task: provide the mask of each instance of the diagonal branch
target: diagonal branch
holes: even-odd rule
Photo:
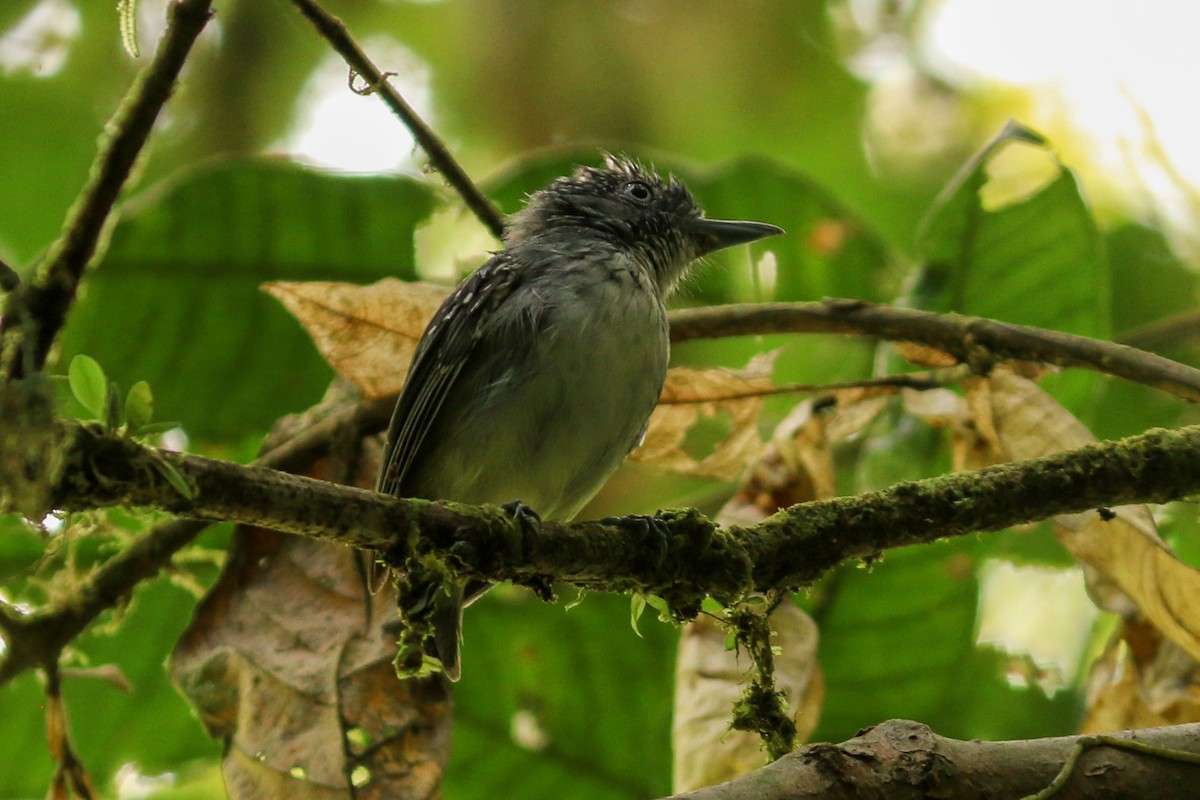
[[[4,372],[10,380],[41,369],[72,304],[86,267],[95,255],[114,204],[150,134],[159,113],[170,96],[190,50],[211,16],[211,0],[178,0],[169,7],[167,30],[150,64],[141,71],[108,125],[85,186],[67,214],[63,234],[50,248],[35,277],[23,283],[9,297],[0,326],[0,334],[4,340]]]
[[[365,79],[370,93],[378,93],[391,110],[410,131],[414,139],[427,154],[431,162],[443,175],[475,215],[497,239],[502,238],[504,227],[503,217],[496,207],[474,184],[433,130],[427,125],[389,82],[386,74],[380,71],[352,37],[342,21],[328,12],[314,0],[291,0],[294,4],[353,70]]]
[[[1025,360],[1067,367],[1077,367],[1112,375],[1167,392],[1193,402],[1200,402],[1200,370],[1132,347],[1082,336],[976,317],[929,312],[850,300],[828,300],[818,303],[784,303],[738,304],[675,311],[670,314],[672,341],[785,332],[860,334],[893,341],[910,341],[941,349],[972,365],[978,372],[985,373],[995,361]]]

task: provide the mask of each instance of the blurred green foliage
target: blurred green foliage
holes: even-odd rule
[[[714,215],[763,219],[786,227],[790,235],[723,258],[699,274],[681,302],[702,303],[839,296],[916,304],[1096,335],[1125,334],[1170,313],[1194,308],[1197,283],[1157,230],[1128,221],[1101,231],[1066,166],[1027,197],[997,210],[981,202],[990,151],[955,183],[961,159],[930,160],[900,183],[874,175],[861,143],[868,86],[844,65],[829,2],[586,2],[466,0],[421,3],[329,1],[362,42],[398,41],[429,67],[435,126],[504,210],[575,164],[595,161],[600,147],[627,152],[682,175]],[[203,39],[121,209],[109,248],[85,286],[63,337],[59,363],[85,352],[122,386],[151,382],[157,419],[178,419],[202,450],[245,453],[279,415],[311,406],[332,376],[297,324],[256,288],[265,279],[366,281],[390,275],[408,278],[445,269],[420,262],[413,235],[438,209],[458,207],[434,175],[347,176],[266,157],[295,125],[306,79],[328,50],[286,1],[217,0],[217,21]],[[644,641],[630,632],[626,599],[593,597],[571,612],[498,591],[469,612],[467,658],[488,668],[470,670],[456,693],[456,747],[446,797],[646,797],[668,791],[673,631],[644,619]],[[1041,532],[998,534],[894,552],[867,569],[847,564],[801,598],[822,624],[821,658],[829,689],[818,737],[838,740],[887,717],[912,716],[951,736],[998,738],[1069,733],[1079,719],[1078,687],[1054,695],[1008,685],[1003,655],[974,646],[979,567],[990,557],[1063,566],[1063,553]],[[52,239],[89,166],[97,135],[138,67],[122,50],[113,0],[62,0],[81,22],[62,69],[46,77],[2,66],[0,130],[0,257],[26,271]],[[141,588],[120,621],[82,637],[71,654],[81,664],[117,663],[133,685],[130,695],[97,680],[68,680],[65,693],[80,754],[106,794],[126,761],[146,773],[170,771],[211,783],[217,752],[164,677],[162,665],[195,599],[161,580]],[[680,363],[742,365],[751,353],[785,345],[777,378],[817,382],[869,377],[877,361],[871,342],[815,335],[690,343],[675,350]],[[944,435],[898,412],[890,413],[844,456],[857,459],[842,481],[848,492],[944,471],[949,463]],[[52,768],[41,731],[40,684],[28,674],[0,691],[0,765],[0,797],[41,797]],[[1062,387],[1059,397],[1099,435],[1118,435],[1190,419],[1181,403],[1146,389],[1090,378]],[[45,599],[29,576],[58,537],[6,518],[0,521],[0,589],[9,599],[37,604]],[[620,475],[596,506],[614,512],[649,510],[681,497],[680,483],[640,470],[636,481]],[[538,753],[520,745],[510,733],[517,714],[531,714],[550,742]],[[0,4],[0,36],[39,4],[34,0]],[[1170,529],[1184,539],[1195,530],[1195,514],[1177,513]],[[686,488],[716,506],[729,487],[695,487]],[[773,401],[764,428],[787,409],[787,398]],[[1196,348],[1180,345],[1170,354],[1195,362]],[[960,154],[983,143],[972,139],[946,151]],[[777,260],[772,276],[762,264],[767,251]],[[143,21],[160,4],[142,0]],[[154,42],[142,31],[143,60]],[[350,132],[340,148],[359,146]]]

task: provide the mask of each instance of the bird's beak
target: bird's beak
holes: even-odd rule
[[[684,222],[683,229],[695,244],[697,256],[702,256],[729,247],[755,241],[770,236],[784,234],[784,230],[772,224],[750,221],[740,221],[693,218]]]

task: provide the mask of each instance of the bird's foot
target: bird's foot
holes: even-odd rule
[[[517,498],[501,505],[502,509],[518,522],[523,534],[528,535],[536,534],[541,521],[540,516],[530,507]]]
[[[606,517],[599,520],[601,523],[618,526],[633,533],[639,542],[645,543],[652,551],[654,555],[654,564],[656,569],[662,566],[669,548],[670,529],[658,516],[648,515],[629,515],[621,517]]]

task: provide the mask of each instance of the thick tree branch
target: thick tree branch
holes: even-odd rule
[[[759,332],[790,331],[857,333],[882,336],[893,333],[903,338],[955,350],[950,332],[958,330],[963,349],[971,342],[970,331],[1017,328],[988,320],[952,316],[948,318],[903,309],[832,302],[828,304],[751,305],[673,312],[675,340]],[[37,641],[48,643],[13,661],[15,647],[0,671],[0,682],[33,665],[76,636],[100,613],[133,590],[137,583],[154,575],[182,547],[202,531],[206,523],[196,520],[169,523],[145,534],[130,551],[102,566],[84,587],[76,603],[33,617],[21,618],[22,630],[37,634]],[[389,417],[394,398],[371,398],[309,415],[293,433],[284,433],[255,464],[285,470],[301,470],[329,451],[330,443],[346,435],[356,436],[378,432]],[[1080,338],[1029,328],[1019,330],[1027,340],[1019,356],[1040,358],[1054,363],[1075,364],[1089,353],[1103,352],[1108,343],[1082,339],[1082,348],[1075,347]],[[1124,358],[1142,365],[1134,377],[1188,397],[1189,387],[1200,384],[1188,367],[1134,351]],[[853,552],[834,547],[823,559],[811,561],[814,571],[807,581],[846,557],[866,555],[892,545],[885,541]],[[1000,334],[998,350],[987,353],[988,361],[1014,357]],[[1092,357],[1090,367],[1106,371],[1122,361]],[[1093,505],[1117,504],[1117,500],[1103,492]],[[9,451],[14,453],[25,446],[13,441]],[[827,526],[819,529],[812,539],[817,543]],[[843,523],[836,515],[830,524],[835,529]],[[24,432],[38,428],[37,424],[20,426]],[[216,509],[212,518],[224,518]]]
[[[1194,402],[1200,402],[1200,370],[1127,346],[1086,337],[981,318],[929,312],[848,300],[829,300],[818,303],[787,303],[739,304],[675,311],[670,314],[672,341],[743,335],[791,332],[861,334],[894,341],[910,341],[944,350],[985,373],[994,361],[1020,360],[1087,369],[1108,374],[1155,388]]]
[[[752,527],[723,529],[694,511],[667,511],[658,516],[669,537],[665,552],[655,537],[645,535],[645,521],[544,523],[535,530],[524,528],[498,508],[389,498],[370,491],[195,456],[155,451],[89,427],[59,422],[59,432],[45,440],[64,449],[58,468],[41,494],[49,508],[76,510],[116,505],[153,507],[196,519],[227,520],[381,550],[395,564],[414,552],[435,551],[466,577],[536,583],[552,578],[608,590],[636,589],[664,596],[681,616],[691,616],[706,593],[730,602],[750,591],[806,585],[847,558],[866,557],[889,548],[1013,525],[1104,506],[1173,501],[1200,491],[1200,425],[1175,431],[1159,430],[1041,458],[899,484],[883,491],[793,506]],[[188,497],[181,494],[155,462],[169,462],[191,487]],[[0,499],[11,505],[22,478],[0,474]]]
[[[675,796],[674,800],[849,800],[884,797],[894,800],[948,797],[1006,800],[1031,795],[1050,785],[1081,737],[1063,737],[1005,742],[961,741],[939,736],[920,723],[898,720],[882,723],[839,745],[813,743],[756,771],[721,785]],[[1061,796],[1075,798],[1152,798],[1170,800],[1194,797],[1200,770],[1197,766],[1111,747],[1095,747],[1083,753]],[[1161,748],[1200,753],[1200,722],[1191,724],[1126,732],[1119,736]]]
[[[497,239],[502,237],[504,226],[503,217],[495,206],[474,184],[433,130],[420,117],[387,80],[387,75],[380,71],[352,37],[342,21],[327,11],[314,0],[291,0],[294,4],[328,42],[333,49],[341,55],[351,69],[365,79],[371,93],[378,93],[391,110],[410,131],[418,145],[425,151],[434,167],[443,175],[475,215]]]
[[[141,71],[108,125],[86,184],[67,215],[63,234],[50,248],[35,277],[22,283],[9,297],[0,327],[4,343],[5,373],[10,380],[41,368],[72,304],[87,265],[94,256],[114,204],[163,107],[169,97],[190,50],[211,16],[211,0],[178,0],[170,5],[167,29],[150,64]]]

